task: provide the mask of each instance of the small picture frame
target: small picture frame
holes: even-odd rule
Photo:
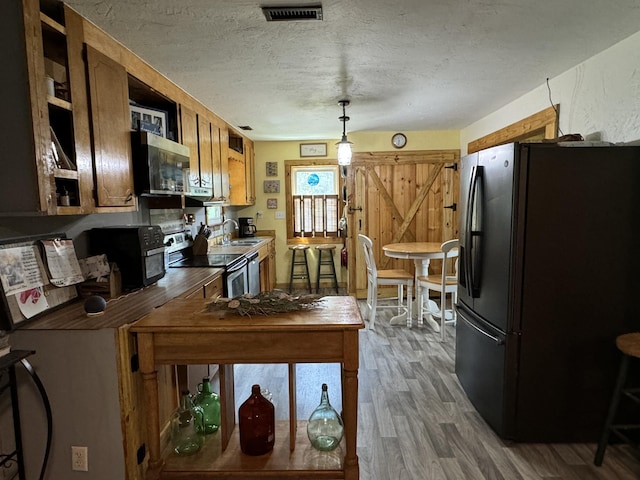
[[[264,193],[280,193],[280,181],[278,180],[265,180],[263,185],[263,189]]]
[[[266,176],[271,177],[277,176],[278,174],[278,166],[277,162],[273,162],[267,161],[266,164]]]
[[[306,144],[300,144],[300,157],[327,157],[327,143],[308,143]]]
[[[277,209],[278,203],[277,198],[271,198],[267,199],[267,209]]]
[[[162,110],[142,106],[135,103],[130,103],[130,109],[131,123],[130,127],[132,131],[147,131],[158,135],[167,139],[167,112]]]

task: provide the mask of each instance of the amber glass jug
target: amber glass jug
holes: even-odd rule
[[[265,454],[269,452],[273,449],[275,437],[275,410],[273,404],[268,400],[262,396],[260,386],[256,384],[252,386],[252,392],[250,396],[239,408],[239,430],[241,451],[246,454],[255,456]]]

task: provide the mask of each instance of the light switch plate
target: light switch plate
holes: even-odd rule
[[[285,212],[283,211],[276,211],[275,214],[275,218],[278,219],[285,219]]]

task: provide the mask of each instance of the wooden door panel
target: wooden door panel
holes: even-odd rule
[[[392,259],[383,255],[382,246],[389,243],[420,241],[440,242],[457,237],[457,215],[455,211],[443,208],[457,200],[458,190],[458,180],[457,169],[444,167],[459,163],[459,151],[455,150],[440,151],[409,152],[405,155],[389,152],[356,154],[347,176],[349,207],[349,291],[360,298],[366,297],[366,271],[360,245],[357,241],[357,233],[363,233],[374,241],[374,252],[379,269],[400,268],[413,272],[414,266],[412,261]]]

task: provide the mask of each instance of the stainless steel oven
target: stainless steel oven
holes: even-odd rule
[[[225,297],[232,298],[249,292],[248,267],[248,262],[247,257],[243,254],[213,254],[193,256],[186,256],[188,249],[177,252],[178,258],[177,260],[170,259],[169,268],[182,268],[187,267],[192,268],[205,267],[224,268],[223,281],[223,285],[224,289],[223,293]],[[171,254],[172,257],[177,254]]]
[[[248,259],[243,255],[238,261],[226,267],[224,287],[226,297],[233,298],[249,292],[248,269]]]

